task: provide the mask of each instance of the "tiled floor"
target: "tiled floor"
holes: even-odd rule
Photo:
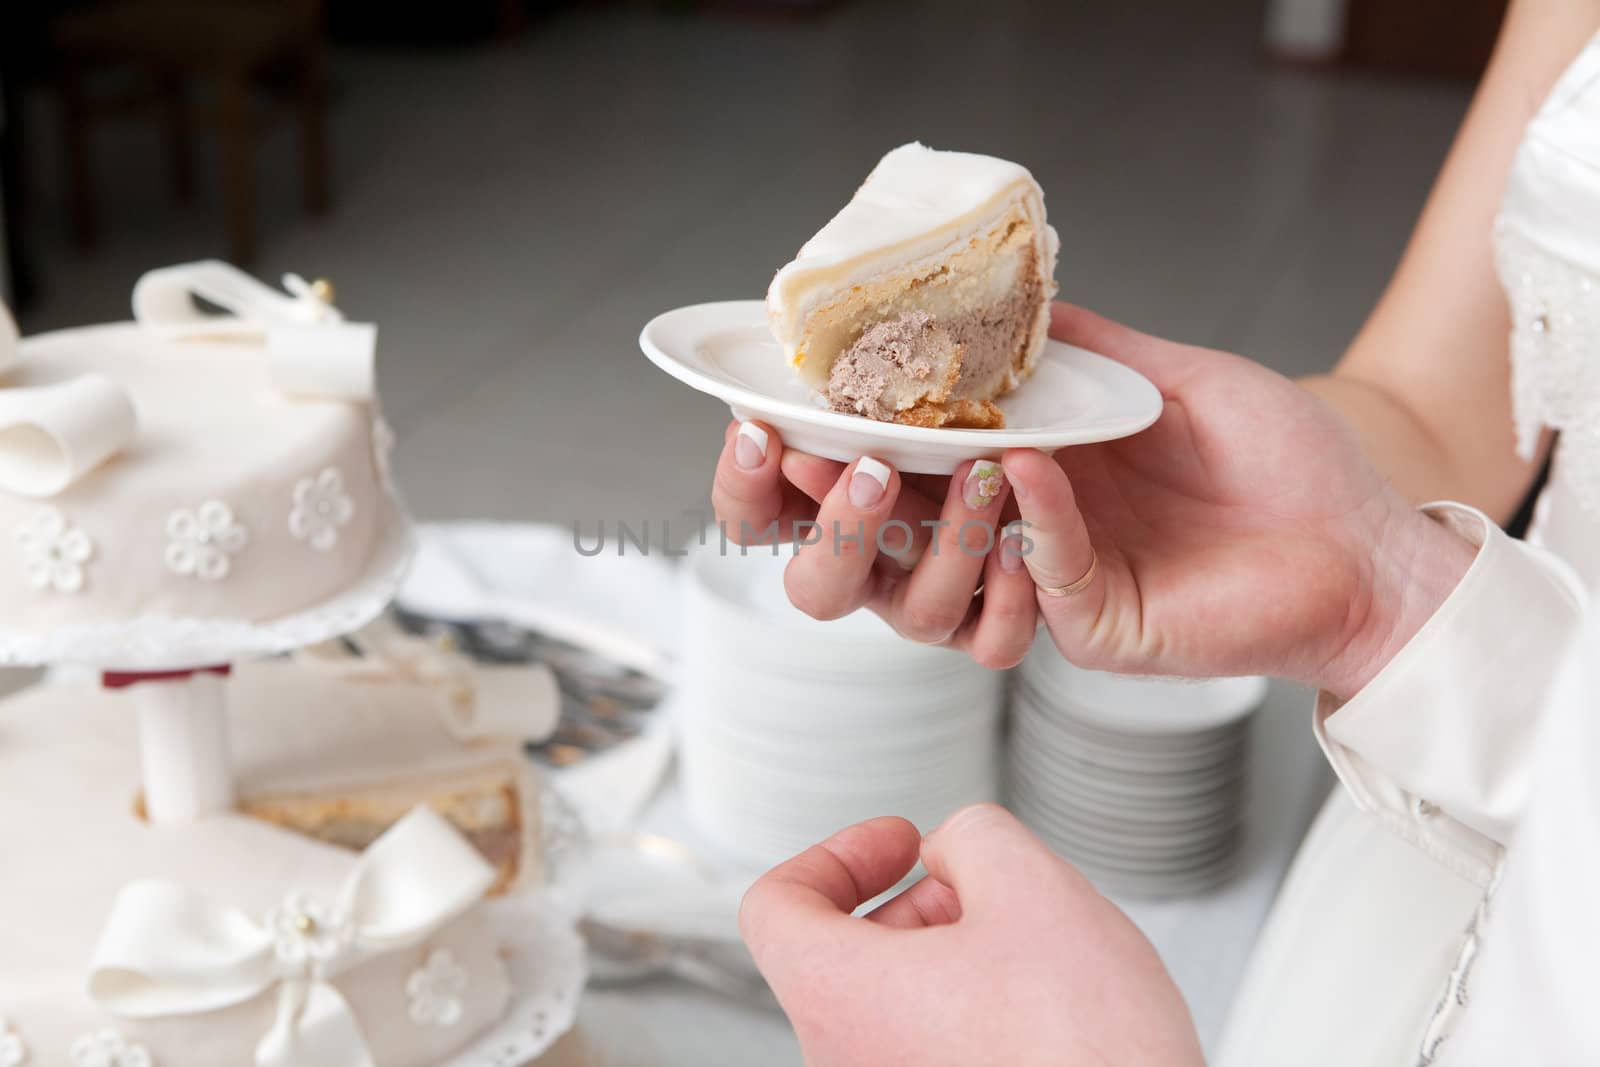
[[[699,17],[596,5],[540,23],[524,42],[469,51],[345,51],[337,57],[337,212],[318,223],[297,216],[292,131],[282,126],[267,137],[259,166],[264,275],[290,270],[334,278],[349,314],[381,323],[382,391],[401,438],[398,469],[414,510],[428,517],[482,516],[562,521],[671,516],[702,504],[725,412],[645,365],[634,340],[650,315],[683,302],[760,295],[771,273],[841,203],[883,150],[911,138],[1023,160],[1043,183],[1062,240],[1061,295],[1158,333],[1243,351],[1291,374],[1330,364],[1380,291],[1468,99],[1462,86],[1306,76],[1266,69],[1257,53],[1258,8],[1251,0],[1049,3],[1038,0],[858,0],[811,21]],[[215,253],[222,245],[216,196],[188,210],[169,205],[153,132],[112,129],[97,141],[106,229],[103,250],[87,260],[66,249],[48,99],[33,99],[38,216],[32,221],[46,273],[44,298],[22,325],[29,331],[125,315],[130,286],[142,268]],[[669,996],[655,1015],[606,1014],[615,1062],[721,1064],[736,1045],[777,1063],[794,1054],[771,1022],[731,1017],[670,1050],[655,1043],[653,1023],[674,1010]]]

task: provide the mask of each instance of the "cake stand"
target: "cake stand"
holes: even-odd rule
[[[115,623],[65,626],[41,633],[0,627],[0,666],[86,667],[98,672],[106,688],[128,690],[138,717],[144,812],[153,823],[181,823],[232,808],[234,793],[225,717],[226,678],[234,661],[289,652],[353,632],[380,615],[392,599],[407,569],[413,545],[409,522],[391,494],[383,536],[364,573],[345,591],[308,609],[267,622],[150,616]]]
[[[0,583],[0,666],[78,666],[99,672],[107,689],[127,689],[139,724],[145,815],[155,823],[177,823],[229,809],[234,799],[223,705],[229,665],[242,658],[286,652],[351,632],[381,613],[398,587],[410,554],[411,531],[386,467],[390,441],[374,391],[375,326],[348,322],[332,304],[332,285],[287,275],[281,292],[218,260],[148,271],[134,287],[132,302],[138,324],[56,332],[22,342],[10,316],[0,307],[0,533],[8,534],[6,584]],[[240,551],[251,557],[248,600],[228,578]],[[269,498],[274,511],[237,522],[228,500],[251,512]],[[189,586],[181,594],[144,580],[150,572]],[[196,297],[230,313],[202,316]]]

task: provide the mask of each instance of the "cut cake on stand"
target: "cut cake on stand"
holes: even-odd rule
[[[386,608],[407,563],[410,530],[388,476],[388,439],[373,392],[374,327],[343,321],[326,288],[287,276],[283,293],[213,260],[148,273],[134,290],[135,322],[20,338],[0,312],[0,663],[92,667],[101,684],[49,682],[0,702],[0,774],[12,801],[0,808],[0,906],[9,915],[0,956],[0,1046],[44,1067],[513,1067],[541,1054],[571,1025],[584,976],[583,948],[567,917],[528,890],[538,873],[536,789],[518,747],[554,714],[548,676],[486,677],[439,650],[369,630],[353,639],[363,656],[333,654],[326,642],[361,629]]]

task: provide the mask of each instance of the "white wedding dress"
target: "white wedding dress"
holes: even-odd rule
[[[1367,688],[1341,707],[1323,695],[1316,710],[1316,732],[1343,785],[1325,807],[1303,845],[1258,945],[1217,1057],[1219,1067],[1369,1067],[1408,1065],[1600,1064],[1600,1004],[1593,1003],[1593,958],[1600,949],[1600,619],[1582,621],[1589,590],[1600,589],[1600,38],[1597,34],[1563,76],[1529,127],[1514,162],[1494,237],[1500,274],[1512,307],[1513,417],[1520,450],[1530,456],[1544,427],[1560,431],[1550,480],[1539,500],[1529,546],[1511,540],[1475,511],[1455,505],[1438,505],[1433,514],[1483,547],[1464,580],[1436,615]]]

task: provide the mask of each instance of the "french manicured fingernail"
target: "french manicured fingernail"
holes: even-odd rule
[[[1005,527],[1000,545],[1000,566],[1005,573],[1016,574],[1024,568],[1025,547],[1018,523],[1013,522]]]
[[[735,462],[743,470],[755,470],[764,463],[769,438],[767,432],[759,426],[751,422],[746,421],[740,423],[737,433],[735,445]]]
[[[1022,544],[1020,538],[1009,536],[1002,541],[1000,548],[1000,567],[1006,574],[1015,574],[1021,571],[1024,565],[1022,553]]]
[[[952,812],[936,829],[924,836],[924,840],[939,835],[950,833],[970,822],[983,819],[993,812],[993,806],[974,802]]]
[[[850,482],[848,491],[851,504],[858,509],[866,510],[876,506],[882,499],[886,491],[892,470],[885,464],[870,457],[862,457],[858,461]]]
[[[982,510],[994,502],[1001,494],[1006,484],[1003,469],[999,463],[989,460],[981,460],[973,465],[963,485],[963,498],[967,507],[972,510]]]
[[[1020,499],[1025,498],[1028,494],[1027,488],[1025,484],[1016,478],[1007,473],[1007,481],[1011,487],[1012,494],[1015,498]]]

